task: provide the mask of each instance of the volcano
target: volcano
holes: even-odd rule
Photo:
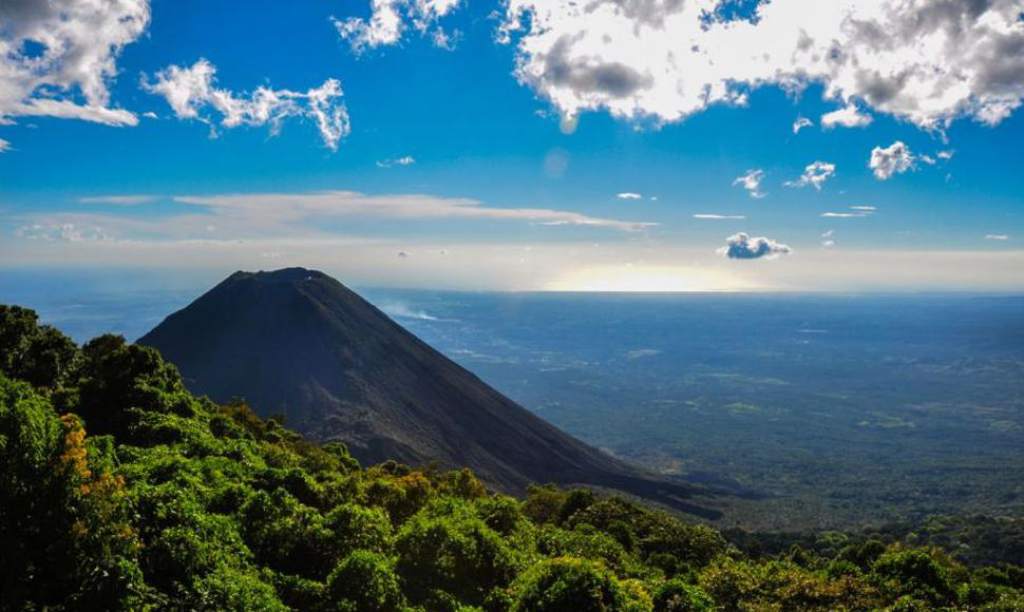
[[[492,488],[519,495],[531,482],[589,486],[620,491],[712,519],[720,513],[692,501],[709,492],[694,484],[661,478],[619,460],[580,441],[523,408],[401,327],[364,299],[325,273],[298,267],[269,272],[237,272],[164,321],[137,342],[155,348],[179,368],[190,391],[223,403],[241,397],[262,416],[283,415],[286,425],[318,441],[342,441],[364,465],[391,459],[413,465],[437,464],[447,468],[467,466]]]

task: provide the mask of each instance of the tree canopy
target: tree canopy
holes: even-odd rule
[[[1024,568],[1005,564],[969,568],[937,548],[874,541],[835,546],[829,554],[798,548],[780,554],[753,556],[741,552],[715,530],[622,498],[538,485],[522,500],[488,492],[469,470],[445,472],[390,463],[362,468],[341,444],[313,444],[274,421],[261,419],[241,401],[222,406],[189,394],[176,370],[154,351],[107,335],[79,347],[27,309],[0,306],[0,542],[0,609],[154,609],[408,611],[607,611],[946,609],[1024,610]]]

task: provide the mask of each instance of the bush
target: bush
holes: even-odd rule
[[[492,589],[509,584],[519,568],[516,554],[500,536],[464,506],[449,506],[452,510],[450,515],[437,517],[430,516],[428,508],[405,524],[397,536],[395,547],[398,557],[398,572],[404,580],[411,598],[415,602],[422,602],[434,590],[442,590],[466,603],[480,605]]]
[[[714,608],[714,604],[710,596],[697,586],[688,584],[679,579],[675,579],[664,582],[657,590],[653,599],[655,612],[711,612]]]
[[[327,579],[328,609],[364,612],[396,612],[403,607],[404,601],[397,577],[392,566],[386,557],[375,552],[364,550],[357,550],[348,555],[330,574]]]
[[[628,601],[617,579],[601,563],[569,557],[544,560],[526,571],[517,582],[516,589],[517,593],[513,607],[514,611],[544,612],[548,611],[599,612],[625,609]]]
[[[872,579],[883,594],[895,598],[909,597],[935,606],[951,603],[956,595],[948,575],[947,569],[941,566],[926,550],[893,550],[880,556],[872,566]]]

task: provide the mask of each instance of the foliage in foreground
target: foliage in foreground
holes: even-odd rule
[[[840,610],[1024,609],[1024,570],[1009,564],[969,569],[936,548],[910,547],[871,540],[838,546],[827,554],[795,548],[785,554],[755,558],[740,553],[716,531],[622,499],[546,486],[533,488],[525,501],[489,493],[468,470],[443,473],[390,463],[363,469],[340,444],[311,445],[273,420],[262,420],[242,403],[220,406],[187,393],[176,371],[154,351],[105,335],[79,348],[56,330],[38,324],[32,311],[0,306],[0,543],[0,609],[181,609],[398,611],[402,610],[587,611]]]

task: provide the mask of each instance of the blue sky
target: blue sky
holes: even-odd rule
[[[653,2],[665,15],[634,15],[615,6],[606,13],[577,14],[569,3],[389,0],[401,27],[393,39],[376,37],[369,1],[257,2],[134,0],[136,29],[113,34],[110,67],[80,66],[56,54],[23,80],[11,80],[0,105],[0,267],[221,269],[319,266],[357,284],[503,289],[1021,289],[1024,284],[1022,195],[1024,58],[1001,52],[998,75],[983,54],[1024,38],[1024,21],[1007,12],[1014,2],[992,2],[987,14],[955,14],[956,21],[978,26],[945,43],[975,50],[933,59],[969,85],[963,99],[935,94],[935,83],[910,76],[906,88],[887,98],[835,66],[806,65],[797,77],[772,80],[720,50],[726,38],[703,40],[714,60],[703,66],[657,59],[673,43],[671,20],[693,18]],[[206,82],[242,108],[260,86],[277,96],[268,118],[250,113],[232,128],[215,104],[195,93],[176,109],[169,97],[185,90],[167,69],[172,65],[191,76],[201,58],[215,74]],[[32,45],[52,17],[14,5],[0,11],[1,60],[21,69],[42,53]],[[722,37],[744,26],[781,40],[797,18],[756,3],[701,2],[713,18]],[[854,63],[880,62],[878,74],[892,74],[929,49],[908,42],[900,55],[880,58],[869,48]],[[323,106],[339,136],[334,144],[318,125],[310,97],[333,78],[343,90]],[[820,185],[793,186],[809,164],[820,161],[833,167]],[[848,106],[857,126],[824,128],[822,116]],[[848,31],[822,16],[799,24],[803,31]],[[87,48],[104,40],[75,33],[73,19],[63,42]],[[64,74],[96,73],[106,96]],[[92,121],[83,109],[114,109],[117,120]],[[734,180],[760,169],[760,184],[749,192]],[[69,102],[76,111],[47,112],[38,100]],[[850,2],[864,19],[887,3]],[[506,42],[497,40],[518,12],[527,16]],[[888,34],[903,41],[902,20],[880,21]],[[788,51],[765,50],[781,57],[771,74],[790,66]],[[614,50],[583,46],[599,32]],[[941,23],[918,39],[947,36]],[[712,84],[703,97],[677,92]],[[814,123],[794,134],[798,116]],[[639,41],[628,38],[641,28],[651,28]],[[62,1],[70,15],[81,0]],[[851,34],[851,57],[862,42]],[[868,167],[874,150],[881,166]]]

